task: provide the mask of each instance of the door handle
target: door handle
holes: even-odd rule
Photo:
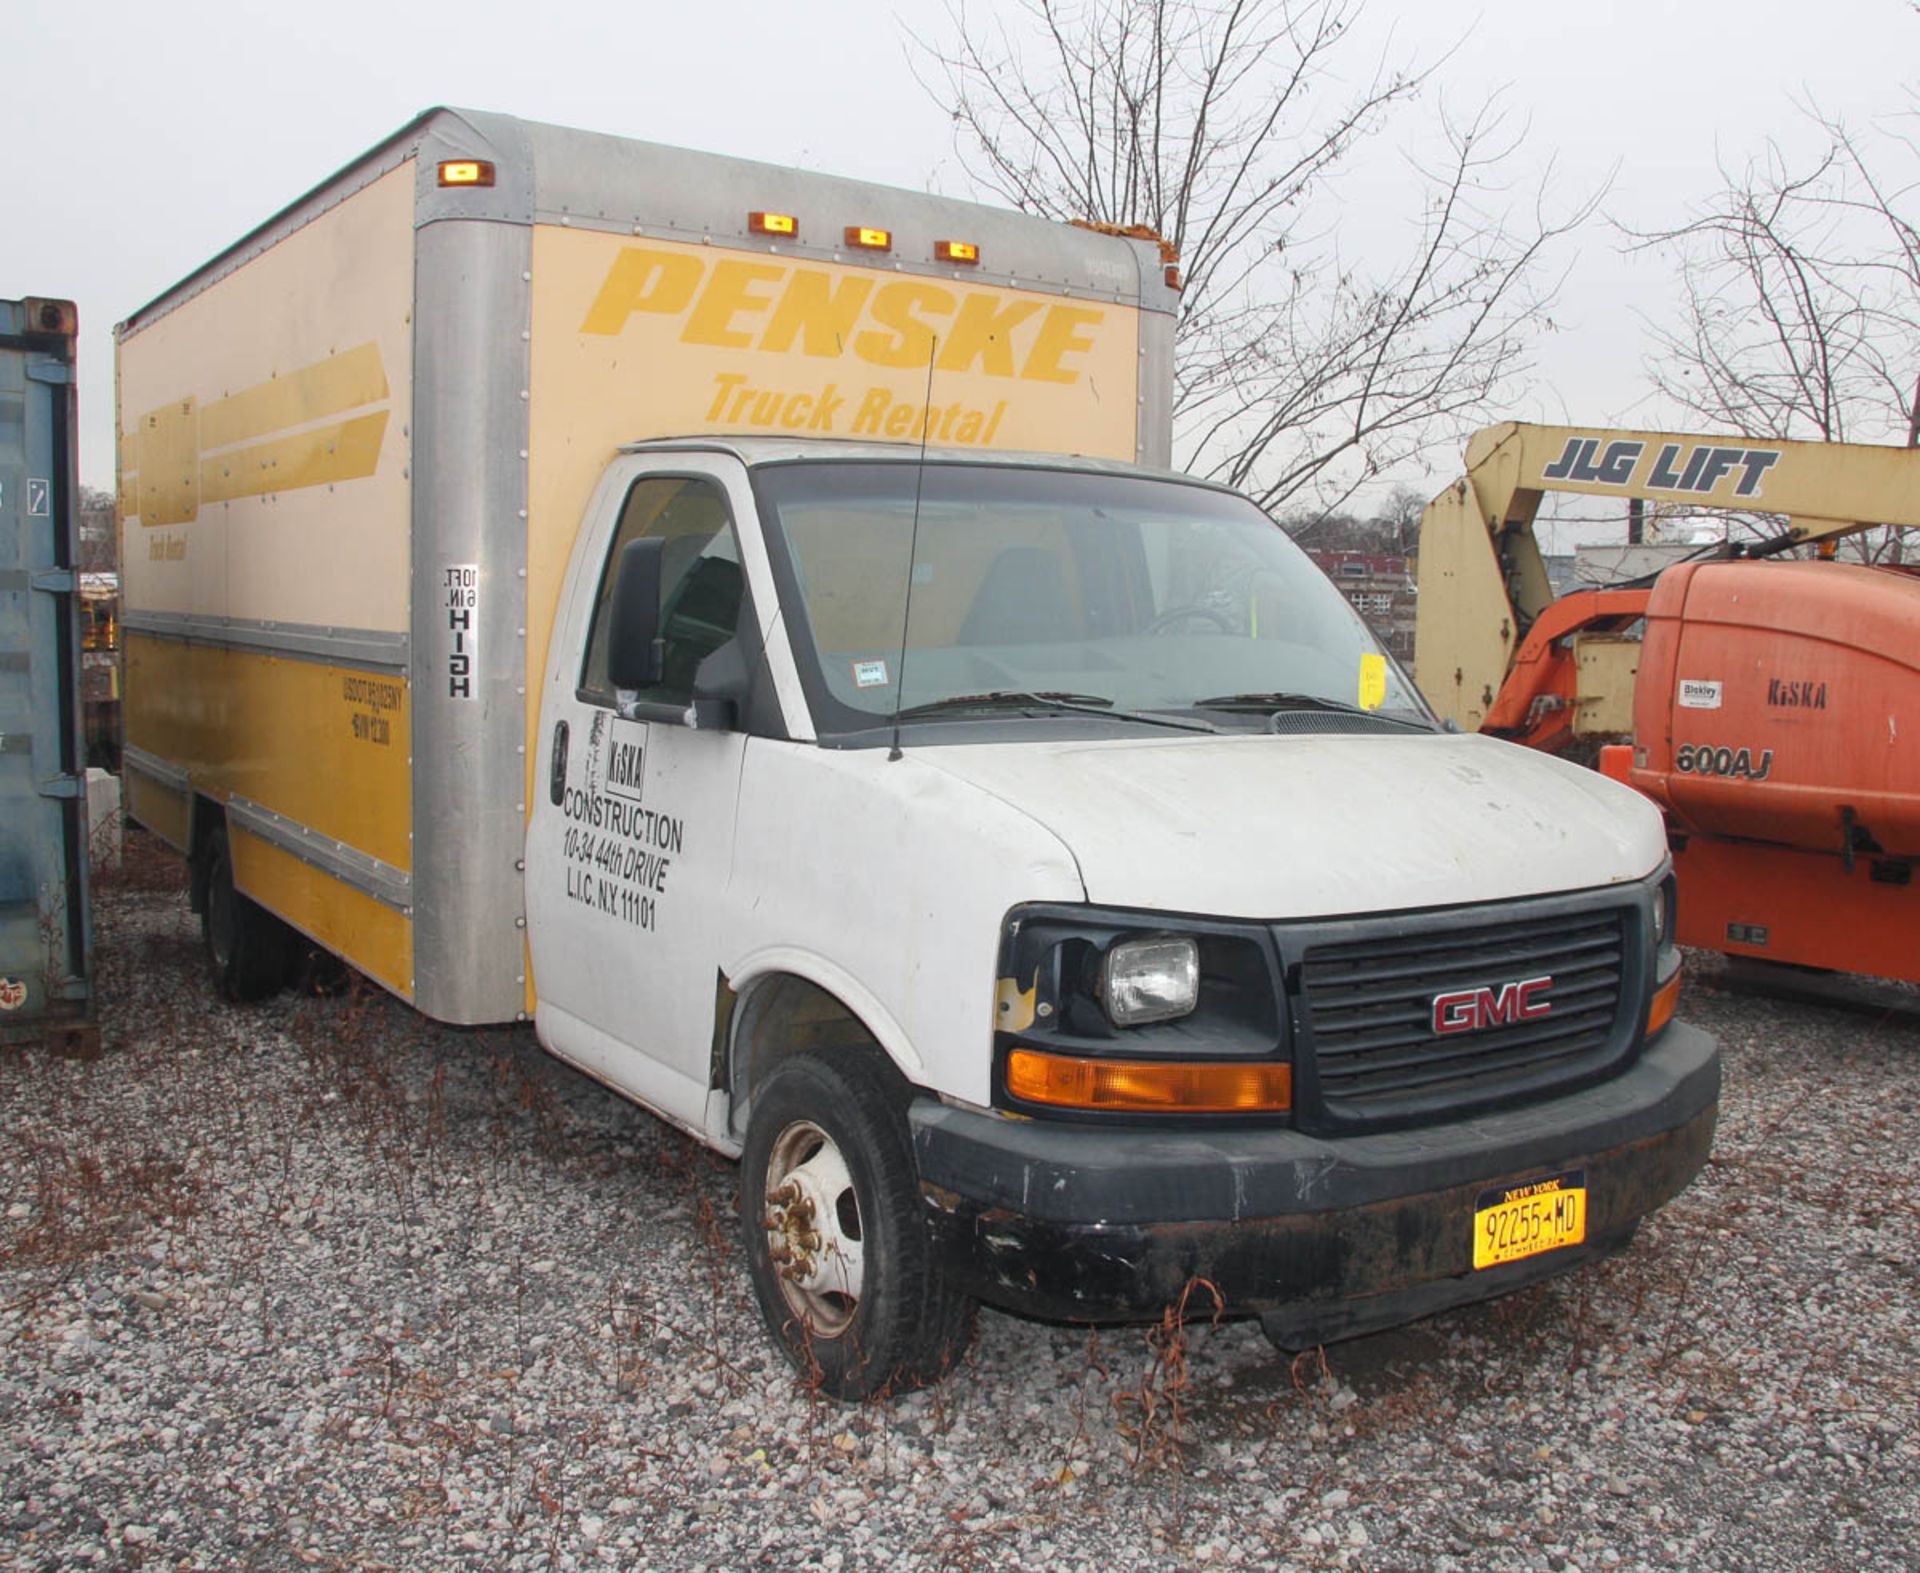
[[[550,765],[549,795],[553,806],[560,806],[563,802],[566,784],[569,729],[567,721],[563,719],[556,723]]]

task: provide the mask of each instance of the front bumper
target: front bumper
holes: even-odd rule
[[[1195,1131],[1124,1129],[1010,1119],[918,1100],[909,1112],[916,1158],[936,1248],[954,1281],[989,1304],[1055,1320],[1098,1322],[1155,1318],[1196,1278],[1213,1284],[1230,1314],[1259,1313],[1276,1343],[1304,1347],[1391,1326],[1452,1305],[1496,1296],[1620,1248],[1640,1220],[1685,1187],[1705,1162],[1714,1130],[1720,1082],[1718,1046],[1705,1032],[1674,1022],[1620,1077],[1559,1099],[1416,1130],[1327,1139],[1284,1129]],[[1485,1270],[1471,1265],[1475,1201],[1485,1190],[1571,1169],[1588,1174],[1587,1243]],[[1188,1310],[1211,1315],[1214,1297],[1200,1290]]]

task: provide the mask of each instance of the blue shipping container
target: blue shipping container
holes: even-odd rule
[[[76,312],[69,302],[31,298],[0,302],[0,1038],[68,1031],[90,1015],[90,938],[87,899],[87,811],[81,743],[77,554]]]

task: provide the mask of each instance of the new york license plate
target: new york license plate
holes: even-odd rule
[[[1477,1198],[1474,1219],[1474,1268],[1484,1269],[1585,1241],[1586,1234],[1587,1195],[1584,1170],[1568,1171],[1516,1185],[1488,1189]]]

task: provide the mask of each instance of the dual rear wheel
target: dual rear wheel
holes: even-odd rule
[[[290,927],[239,891],[234,880],[231,846],[224,825],[211,831],[205,850],[205,888],[202,921],[203,939],[216,986],[226,998],[240,1003],[267,999],[287,986],[301,957],[301,939]]]

